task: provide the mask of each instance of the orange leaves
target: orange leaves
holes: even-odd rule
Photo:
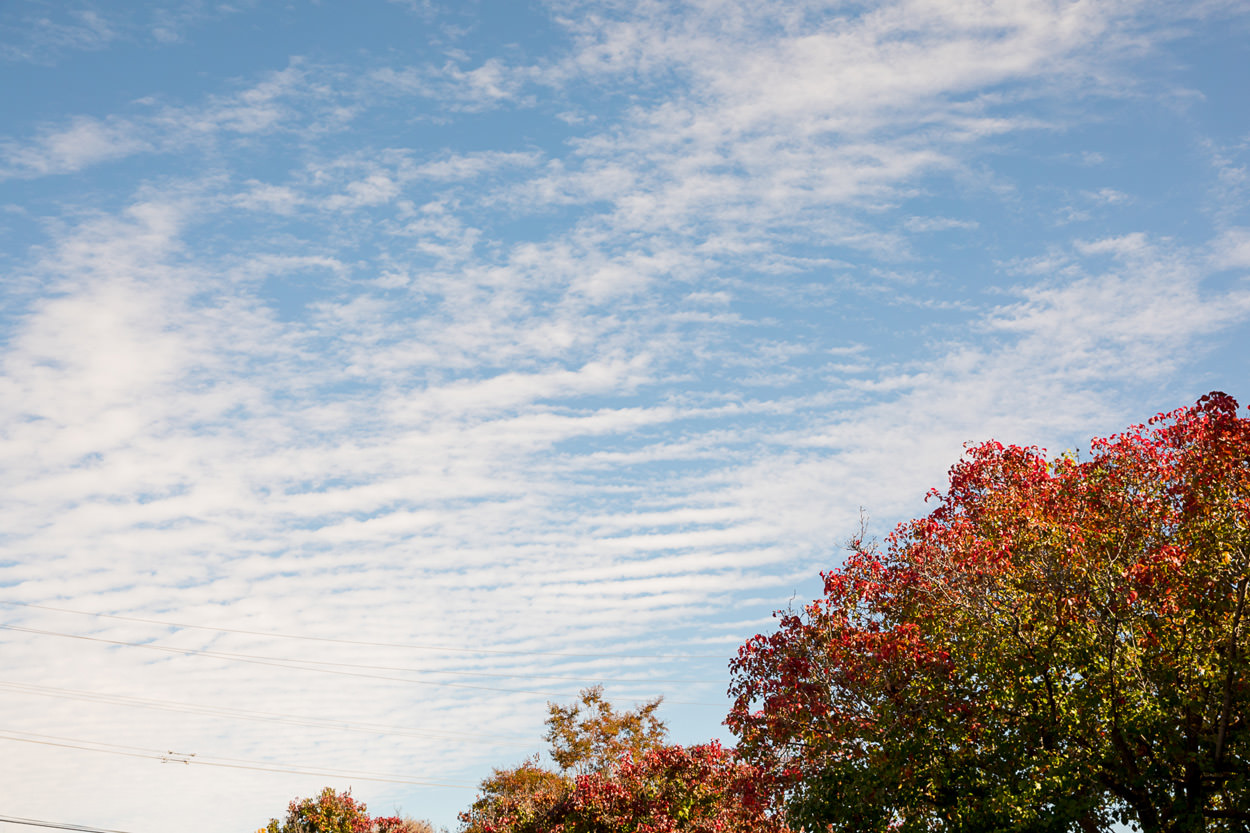
[[[626,752],[637,756],[662,745],[667,731],[664,723],[654,716],[662,698],[650,701],[632,710],[618,711],[604,698],[602,686],[594,686],[583,691],[578,702],[566,707],[549,703],[548,731],[545,738],[551,745],[551,756],[564,772],[571,770],[577,774],[606,769]]]
[[[1234,399],[1213,392],[1192,407],[1177,409],[1108,438],[1092,440],[1087,462],[1069,454],[1049,463],[1042,449],[988,442],[972,446],[951,470],[948,489],[928,492],[929,514],[899,525],[880,551],[857,538],[843,566],[824,574],[824,598],[781,620],[777,633],[756,637],[731,666],[735,707],[727,722],[750,761],[779,774],[795,818],[814,828],[852,829],[865,817],[881,820],[878,829],[939,830],[947,817],[976,818],[975,827],[1017,826],[1045,803],[1035,792],[1040,788],[1077,823],[1103,818],[1117,799],[1138,820],[1196,801],[1195,808],[1250,806],[1250,647],[1246,589],[1250,582],[1250,420],[1239,417]],[[1216,772],[1209,791],[1192,798],[1184,772]]]

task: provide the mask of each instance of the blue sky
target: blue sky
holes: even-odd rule
[[[1219,388],[1245,399],[1250,326],[1249,17],[1242,2],[745,1],[109,3],[13,1],[0,6],[0,344],[0,622],[0,743],[6,814],[144,831],[256,829],[295,796],[347,785],[371,807],[451,823],[483,776],[541,749],[545,705],[600,680],[621,704],[660,694],[676,741],[723,737],[727,658],[781,606],[810,597],[865,513],[875,534],[916,513],[966,442],[989,438],[1066,450]]]

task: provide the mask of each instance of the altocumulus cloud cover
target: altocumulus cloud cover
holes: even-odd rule
[[[377,813],[395,809],[450,825],[480,777],[540,749],[545,706],[598,681],[621,704],[660,694],[677,741],[723,736],[727,658],[792,597],[808,598],[865,511],[878,535],[916,512],[967,441],[993,437],[1062,451],[1218,388],[1249,399],[1245,355],[1250,347],[1250,112],[1245,99],[1250,21],[1244,3],[1111,0],[804,0],[121,3],[14,1],[0,7],[0,274],[4,275],[0,380],[0,770],[5,814],[146,831],[254,830],[295,796],[347,785]]]

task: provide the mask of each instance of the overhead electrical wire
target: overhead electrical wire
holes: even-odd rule
[[[9,729],[0,727],[0,740],[4,740],[103,753],[178,764],[216,767],[283,774],[289,774],[436,787],[474,789],[473,785],[408,778],[397,775],[367,772],[334,770],[320,767],[289,767],[239,759],[201,756],[196,753],[184,753],[77,739]]]
[[[123,831],[69,823],[55,822],[41,820],[0,815],[0,822],[5,823],[73,831],[80,831],[80,833],[128,833]]]
[[[202,630],[276,638],[360,646],[393,648],[461,653],[527,656],[548,656],[578,658],[626,659],[694,659],[725,660],[726,656],[719,654],[647,654],[589,653],[535,651],[456,647],[425,644],[385,642],[337,638],[183,623],[140,617],[84,611],[37,604],[0,599],[0,604],[10,605],[61,613],[158,625],[175,628]]]

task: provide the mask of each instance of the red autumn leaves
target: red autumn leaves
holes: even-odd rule
[[[534,759],[512,769],[498,770],[484,781],[477,801],[460,817],[465,833],[606,833],[611,830],[638,833],[738,833],[782,831],[781,823],[770,815],[758,772],[716,742],[686,747],[665,744],[666,727],[654,715],[659,699],[633,710],[617,711],[603,698],[601,687],[584,690],[579,702],[567,707],[551,704],[547,736],[559,771],[544,769]]]
[[[826,574],[824,598],[780,618],[778,630],[749,640],[731,665],[735,703],[727,722],[740,739],[739,752],[764,772],[773,796],[792,826],[840,830],[1062,830],[1104,827],[1115,818],[1137,822],[1144,830],[1241,830],[1250,819],[1250,689],[1245,597],[1250,579],[1250,425],[1227,395],[1213,395],[1092,445],[1088,461],[1069,454],[1049,461],[1040,450],[990,442],[975,446],[952,469],[947,491],[930,493],[930,514],[899,526],[882,549],[857,539],[843,567]]]

